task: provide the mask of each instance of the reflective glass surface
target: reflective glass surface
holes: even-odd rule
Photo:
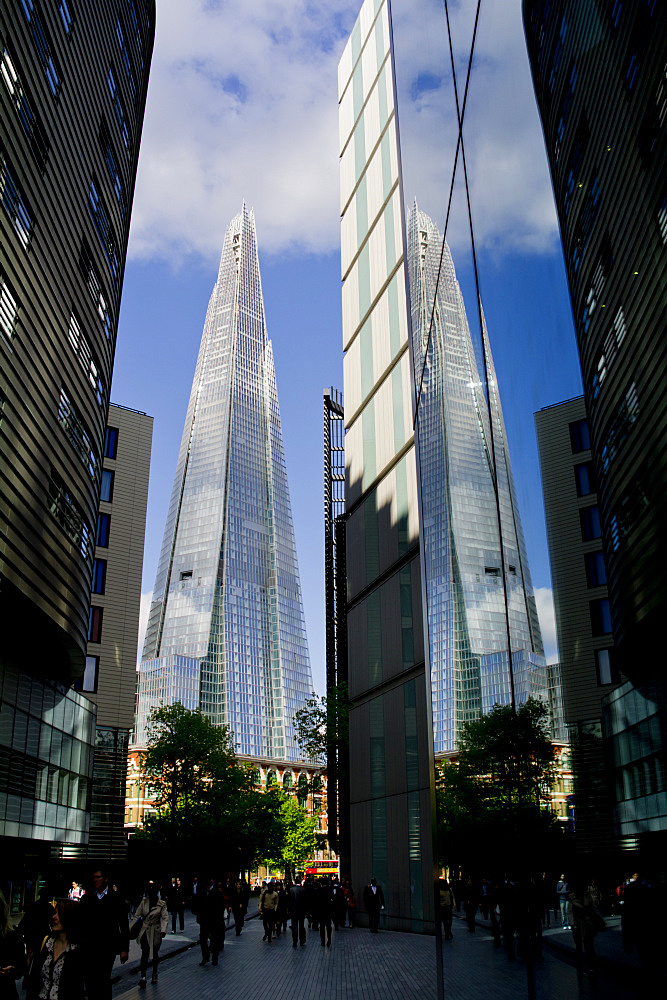
[[[312,685],[271,343],[267,337],[253,213],[244,208],[226,232],[217,281],[209,302],[166,525],[144,650],[146,661],[179,653],[200,662],[200,707],[216,723],[229,725],[239,753],[297,759],[291,719],[312,689]]]

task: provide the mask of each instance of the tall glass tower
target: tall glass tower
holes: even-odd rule
[[[140,671],[136,740],[143,743],[149,709],[175,692],[197,693],[200,709],[215,723],[229,725],[238,753],[297,760],[292,719],[312,690],[312,684],[271,343],[267,337],[253,212],[244,207],[226,231],[217,280],[208,307],[167,518]]]
[[[490,399],[488,408],[462,297],[449,248],[431,219],[414,203],[408,217],[408,258],[414,362],[418,391],[423,370],[418,414],[425,558],[435,753],[454,750],[461,723],[477,719],[495,705],[511,702],[503,575],[507,597],[515,698],[519,704],[532,695],[548,698],[548,685],[540,629],[513,480],[496,376],[485,325],[482,330]],[[493,476],[497,476],[503,547],[501,551]]]

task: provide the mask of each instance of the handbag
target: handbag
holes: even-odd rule
[[[144,921],[144,917],[138,916],[135,921],[132,925],[129,930],[129,936],[131,940],[136,940],[138,936]]]

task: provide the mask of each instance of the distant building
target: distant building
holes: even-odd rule
[[[85,671],[89,603],[108,405],[131,211],[155,25],[154,1],[90,4],[9,0],[0,10],[0,471],[0,686],[0,845],[14,912],[30,902],[53,854],[82,851],[88,839],[95,707],[70,687]]]
[[[300,806],[317,821],[316,833],[322,837],[323,850],[325,839],[328,833],[327,813],[327,775],[322,766],[304,762],[287,762],[274,759],[237,755],[238,763],[252,768],[255,787],[262,790],[276,786],[282,788],[287,794],[295,796]],[[142,827],[147,816],[155,812],[155,799],[147,789],[141,767],[142,748],[134,746],[129,750],[125,799],[125,829],[127,836]]]
[[[153,418],[143,413],[112,404],[109,411],[102,467],[100,506],[97,526],[85,673],[75,686],[98,706],[93,767],[90,833],[87,857],[107,860],[122,858],[125,852],[124,822],[125,778],[129,739],[134,720],[137,652],[143,557]]]
[[[610,849],[613,841],[612,796],[605,764],[602,736],[602,699],[620,680],[613,661],[614,648],[607,586],[606,563],[602,546],[601,524],[585,403],[583,397],[573,399],[538,411],[535,416],[541,471],[559,653],[563,687],[564,715],[573,756],[577,846],[580,850],[599,854]]]
[[[293,717],[313,691],[273,359],[264,312],[254,216],[245,206],[226,231],[218,275],[207,311],[158,566],[139,677],[136,742],[145,742],[145,722],[152,708],[178,693],[181,683],[194,704],[194,687],[199,687],[196,705],[217,725],[227,725],[240,753],[296,761],[299,755],[294,738]]]
[[[614,668],[629,680],[622,690],[609,695],[610,776],[613,766],[616,828],[625,848],[642,847],[646,864],[663,864],[667,839],[667,770],[665,754],[664,622],[667,594],[664,554],[667,547],[667,340],[665,333],[667,233],[665,53],[667,49],[667,6],[650,0],[579,4],[563,1],[524,0],[523,11],[529,57],[552,179],[580,356],[606,568],[610,617],[614,635]]]

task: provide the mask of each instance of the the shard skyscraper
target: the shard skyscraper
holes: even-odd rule
[[[153,706],[179,701],[188,707],[199,707],[216,724],[228,724],[239,754],[297,760],[292,718],[313,691],[271,343],[267,335],[253,212],[244,207],[226,231],[217,280],[208,306],[165,529],[140,670],[136,742],[144,742],[147,716]]]
[[[461,724],[512,700],[512,680],[518,705],[532,695],[547,699],[547,677],[538,618],[513,479],[496,375],[483,316],[481,337],[488,383],[489,406],[484,391],[483,359],[476,357],[463,299],[448,246],[434,223],[414,202],[408,218],[408,261],[415,374],[417,382],[423,521],[435,752],[453,751]],[[511,674],[508,653],[508,630],[512,654]],[[498,522],[498,506],[502,528],[502,551]],[[498,505],[494,488],[494,476],[498,486]]]

